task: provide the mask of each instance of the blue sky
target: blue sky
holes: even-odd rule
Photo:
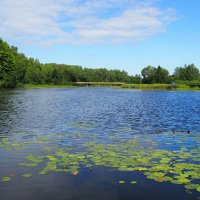
[[[84,67],[116,69],[124,70],[132,75],[141,73],[141,69],[149,65],[166,67],[172,74],[175,67],[193,63],[200,68],[200,0],[103,0],[36,0],[32,1],[24,0],[0,0],[0,36],[9,43],[18,47],[19,51],[27,55],[39,59],[42,63],[51,62],[79,65]]]

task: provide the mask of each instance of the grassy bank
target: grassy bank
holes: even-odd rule
[[[117,88],[128,89],[132,89],[149,90],[188,90],[190,91],[195,90],[200,90],[200,87],[193,87],[188,85],[182,84],[175,84],[177,85],[171,84],[125,84]]]
[[[36,89],[51,88],[72,88],[76,86],[70,85],[39,85],[29,84],[25,84],[25,85],[17,87],[17,88],[30,89]]]
[[[169,84],[124,84],[120,86],[106,85],[97,85],[93,84],[95,85],[89,85],[89,87],[110,87],[120,89],[129,89],[148,90],[177,90],[196,91],[200,91],[200,87],[196,86],[191,86],[184,84],[175,84],[177,85]],[[26,85],[21,85],[16,88],[19,89],[35,89],[54,88],[70,88],[79,87],[83,87],[86,85],[78,85],[74,84],[62,85],[42,85],[28,84],[24,84]],[[87,86],[88,88],[88,85]]]

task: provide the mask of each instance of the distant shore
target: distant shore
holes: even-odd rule
[[[42,85],[26,84],[18,87],[15,89],[36,89],[55,88],[66,88],[85,87],[109,87],[117,89],[126,89],[151,90],[173,90],[196,91],[200,91],[200,87],[196,86],[195,87],[183,84],[125,84],[118,86],[113,85],[110,83],[107,85],[106,83],[102,85],[98,85],[97,81],[96,83],[92,85],[93,84],[82,86],[84,85],[79,86],[81,85],[72,84],[64,85]]]
[[[119,87],[121,88],[128,89],[132,89],[149,90],[179,90],[192,91],[196,91],[200,90],[200,87],[196,86],[191,86],[184,84],[125,84],[121,86]]]
[[[40,85],[30,84],[27,84],[17,87],[17,89],[38,89],[53,88],[72,88],[76,86],[73,85],[51,85],[53,84],[48,85],[44,84],[46,85]]]

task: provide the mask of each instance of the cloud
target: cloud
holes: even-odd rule
[[[103,44],[126,43],[147,38],[165,30],[168,24],[175,19],[175,11],[171,8],[162,9],[156,6],[156,0],[123,0],[125,1],[117,0],[36,0],[32,1],[24,0],[1,0],[0,5],[0,35],[4,38],[8,38],[30,44],[39,45],[79,44]]]

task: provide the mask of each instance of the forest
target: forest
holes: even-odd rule
[[[76,82],[123,82],[129,84],[153,84],[157,83],[162,84],[167,84],[176,82],[181,83],[199,83],[200,79],[200,75],[198,67],[193,64],[186,65],[175,68],[174,72],[171,76],[168,70],[163,67],[159,66],[155,67],[150,65],[142,69],[141,74],[133,75],[129,75],[126,71],[117,69],[111,70],[104,68],[95,69],[89,68],[83,68],[82,66],[74,65],[61,64],[51,63],[42,63],[37,59],[29,57],[19,52],[17,47],[11,46],[0,38],[0,88],[10,88],[21,87],[26,84],[43,85],[70,85]]]

